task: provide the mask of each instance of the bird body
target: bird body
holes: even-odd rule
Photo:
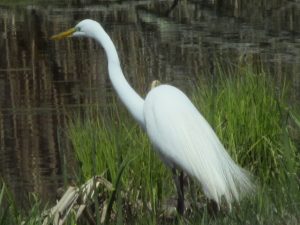
[[[168,85],[161,85],[149,92],[145,100],[144,107],[144,115],[146,131],[153,145],[163,161],[171,168],[179,168],[198,180],[201,185],[206,196],[219,204],[223,195],[229,205],[234,199],[239,200],[239,195],[241,191],[250,191],[252,184],[245,170],[239,167],[230,157],[216,135],[212,128],[184,93],[175,87]]]
[[[67,31],[52,37],[54,39],[60,39],[64,37],[75,36],[85,36],[93,38],[103,46],[108,60],[108,68],[109,76],[115,90],[123,103],[127,108],[134,118],[144,129],[147,133],[151,142],[163,161],[172,169],[177,168],[181,169],[199,181],[205,194],[208,198],[212,199],[219,205],[223,196],[229,205],[234,199],[238,201],[242,195],[252,190],[253,186],[248,172],[241,168],[233,161],[208,123],[184,93],[175,87],[168,85],[161,85],[151,90],[144,100],[140,97],[128,83],[123,74],[116,49],[108,34],[103,29],[100,24],[92,20],[83,20],[73,28]]]

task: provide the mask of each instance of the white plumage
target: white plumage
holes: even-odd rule
[[[164,162],[171,167],[178,167],[199,181],[206,196],[220,204],[221,197],[224,196],[229,205],[233,199],[239,200],[240,193],[245,193],[251,190],[253,186],[246,171],[241,168],[231,159],[211,127],[187,97],[178,89],[168,85],[162,85],[149,92],[144,103],[144,114],[146,131],[151,141],[157,150]]]
[[[92,20],[83,20],[73,28],[60,34],[53,36],[53,40],[71,36],[84,36],[93,38],[102,45],[106,53],[108,60],[109,77],[117,93],[121,100],[138,123],[144,128],[156,150],[167,165],[172,168],[179,168],[198,180],[202,187],[205,194],[208,198],[212,199],[219,205],[223,196],[229,205],[229,207],[234,199],[238,201],[242,195],[252,190],[253,185],[247,172],[241,168],[231,159],[211,127],[183,92],[176,88],[168,85],[160,85],[149,92],[145,100],[138,95],[127,82],[122,72],[117,52],[113,43],[100,24]]]

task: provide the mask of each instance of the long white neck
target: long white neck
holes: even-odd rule
[[[122,71],[120,64],[119,58],[115,47],[112,41],[106,32],[101,28],[101,30],[95,38],[103,47],[107,56],[109,77],[113,85],[113,86],[119,97],[136,121],[144,128],[144,124],[143,107],[144,101],[138,94],[129,84],[125,78]]]

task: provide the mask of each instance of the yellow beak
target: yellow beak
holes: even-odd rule
[[[71,35],[77,30],[74,28],[72,28],[68,30],[52,36],[49,38],[52,40],[59,40],[69,37],[73,36]]]

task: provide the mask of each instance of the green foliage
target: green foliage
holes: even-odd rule
[[[234,71],[229,71],[228,74],[220,68],[217,75],[217,79],[213,86],[198,88],[194,96],[195,101],[203,113],[215,127],[216,132],[230,153],[232,157],[242,165],[247,167],[262,179],[270,180],[276,178],[281,178],[282,169],[286,162],[285,151],[289,151],[288,160],[296,160],[296,150],[292,143],[290,146],[285,146],[289,138],[287,128],[287,122],[288,111],[285,110],[284,104],[286,95],[285,86],[281,88],[277,89],[272,80],[266,75],[264,71],[254,72],[252,68],[247,67],[245,68],[239,68]]]
[[[298,128],[300,128],[300,115],[296,114],[297,113],[290,112],[290,115],[294,121]]]
[[[155,217],[156,213],[155,211],[162,202],[164,196],[168,196],[174,191],[172,182],[171,173],[167,170],[153,150],[144,132],[140,129],[123,108],[119,108],[114,104],[107,111],[100,113],[97,109],[93,109],[86,113],[83,120],[74,119],[69,128],[69,136],[74,148],[79,164],[79,178],[82,182],[85,181],[95,174],[101,174],[105,173],[106,178],[114,184],[116,189],[120,189],[126,194],[122,195],[117,193],[113,193],[112,198],[118,202],[117,197],[121,197],[125,199],[125,215],[126,219],[133,219],[143,211],[143,216]],[[110,208],[112,202],[110,201]]]
[[[272,80],[262,71],[254,72],[252,68],[240,68],[227,72],[220,67],[213,85],[201,82],[195,91],[193,97],[193,101],[213,126],[224,144],[234,159],[254,173],[258,181],[258,186],[255,194],[241,202],[240,207],[235,207],[232,212],[216,218],[211,217],[205,209],[206,202],[202,200],[202,195],[199,187],[192,191],[193,185],[189,185],[186,198],[197,203],[190,209],[186,219],[179,219],[178,223],[187,224],[280,224],[284,223],[291,224],[298,221],[299,203],[300,199],[298,179],[297,175],[299,171],[298,155],[295,145],[295,140],[290,136],[291,118],[297,125],[299,120],[289,112],[285,104],[286,92],[285,84],[280,88],[276,88]],[[137,224],[150,224],[173,223],[177,220],[167,220],[163,215],[162,204],[176,195],[170,174],[162,164],[152,149],[146,136],[125,111],[123,107],[119,107],[114,104],[107,112],[89,112],[84,119],[75,119],[69,128],[70,135],[77,157],[80,162],[82,177],[86,180],[95,173],[99,174],[105,171],[108,179],[115,183],[122,163],[129,162],[124,171],[118,184],[124,195],[118,195],[121,199],[118,204],[123,204],[123,208],[115,205],[114,210],[123,218],[119,221]]]
[[[248,67],[241,67],[227,71],[220,67],[212,84],[200,83],[193,94],[193,101],[204,115],[210,122],[232,157],[240,164],[250,170],[258,180],[256,192],[233,207],[231,213],[226,210],[215,218],[209,214],[199,185],[195,185],[191,181],[186,187],[186,199],[188,203],[188,209],[184,217],[168,216],[163,208],[169,208],[176,205],[176,194],[170,171],[164,166],[158,156],[154,151],[145,134],[131,118],[122,105],[113,103],[106,109],[93,108],[80,117],[74,117],[68,128],[68,134],[74,149],[78,162],[76,173],[80,184],[96,174],[103,174],[114,186],[114,190],[110,192],[105,200],[108,204],[105,224],[282,224],[298,224],[300,220],[299,161],[299,153],[296,146],[299,142],[300,118],[298,112],[290,111],[286,103],[286,83],[281,87],[276,87],[274,83],[264,71],[256,71]],[[32,209],[25,214],[16,207],[15,202],[3,185],[0,194],[0,224],[19,224],[23,221],[27,224],[38,224],[41,220],[41,208],[38,200],[34,199]],[[76,224],[75,218],[70,218],[67,224]],[[96,208],[102,205],[95,204]],[[99,192],[105,192],[99,188]],[[99,225],[99,214],[97,220]]]
[[[299,187],[299,153],[295,145],[296,140],[291,134],[291,130],[297,129],[297,126],[292,129],[291,120],[298,126],[298,135],[299,133],[299,128],[297,116],[290,112],[285,102],[287,97],[286,84],[279,88],[274,83],[270,77],[263,70],[256,72],[251,67],[239,67],[234,70],[229,71],[219,68],[214,83],[207,85],[201,85],[194,94],[194,102],[198,105],[205,117],[209,119],[222,142],[235,160],[255,174],[258,181],[258,188],[254,196],[248,201],[243,201],[239,213],[233,212],[231,216],[222,219],[218,218],[217,224],[295,224],[299,222],[299,205],[300,200]]]
[[[0,225],[10,225],[17,224],[30,225],[41,224],[43,219],[42,214],[42,210],[41,203],[36,196],[31,196],[31,201],[30,199],[31,206],[29,211],[27,212],[19,208],[12,194],[3,183],[2,185],[0,195]]]

